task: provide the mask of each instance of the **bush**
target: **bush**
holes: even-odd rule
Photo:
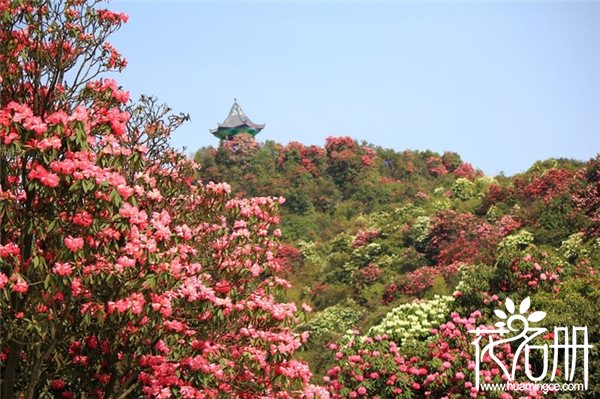
[[[398,306],[388,313],[381,323],[371,328],[368,333],[369,336],[386,335],[398,343],[401,344],[409,340],[419,340],[429,335],[432,329],[438,327],[448,316],[450,307],[448,306],[454,299],[450,296],[445,296],[441,297],[436,295],[432,300],[426,300],[416,301]]]

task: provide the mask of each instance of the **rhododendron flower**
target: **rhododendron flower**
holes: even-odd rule
[[[65,384],[64,380],[60,379],[55,379],[57,380],[52,380],[50,385],[52,390],[61,390],[65,388]]]
[[[7,276],[1,272],[0,273],[0,289],[4,288],[4,287],[9,280]]]
[[[13,243],[8,243],[5,245],[0,245],[0,257],[5,257],[10,255],[17,256],[20,254],[20,247]]]
[[[45,186],[53,188],[58,186],[59,182],[59,177],[55,174],[47,171],[42,165],[36,164],[33,168],[29,173],[28,177],[31,179],[36,179],[40,181]]]
[[[83,239],[79,237],[75,238],[71,236],[69,236],[64,239],[65,246],[72,252],[76,252],[82,249],[84,245],[84,243]]]
[[[68,263],[59,263],[57,262],[53,268],[52,271],[54,273],[62,276],[66,276],[71,275],[72,271],[72,266]]]
[[[29,285],[21,276],[17,276],[11,288],[13,292],[23,293],[27,293],[29,289]]]
[[[76,297],[84,293],[84,290],[83,285],[80,279],[78,278],[74,278],[71,283],[71,291],[73,296]]]

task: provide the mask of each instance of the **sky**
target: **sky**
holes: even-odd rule
[[[253,122],[267,124],[256,139],[323,145],[327,136],[348,136],[387,148],[459,152],[463,159],[491,176],[502,172],[509,175],[527,170],[536,160],[562,157],[588,160],[600,152],[600,1],[557,2],[551,1],[523,2],[431,2],[257,1],[236,2],[120,0],[110,3],[110,9],[126,12],[131,19],[110,39],[129,61],[127,69],[115,79],[135,97],[144,94],[153,95],[176,111],[189,113],[192,120],[172,134],[172,144],[190,154],[202,146],[218,146],[218,140],[208,132],[226,117],[235,98]]]

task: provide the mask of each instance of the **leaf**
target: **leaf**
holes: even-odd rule
[[[57,219],[55,219],[47,226],[46,233],[49,233],[53,231],[56,226],[57,222]]]
[[[531,301],[530,302],[530,297],[526,297],[520,304],[519,311],[520,314],[524,314],[529,310]]]
[[[498,317],[502,319],[506,319],[507,317],[506,313],[504,311],[497,309],[493,311],[496,315]]]
[[[507,310],[512,314],[514,314],[515,308],[514,302],[509,298],[507,296],[505,305]]]
[[[540,321],[546,317],[546,312],[540,311],[536,311],[529,315],[527,319],[530,322],[536,322]]]
[[[504,322],[498,322],[494,324],[496,327],[500,328],[506,326],[506,323]]]

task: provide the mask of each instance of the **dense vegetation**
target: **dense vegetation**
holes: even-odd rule
[[[277,195],[287,198],[282,210],[282,230],[292,287],[285,298],[308,303],[314,311],[298,329],[312,332],[307,349],[303,354],[319,378],[323,376],[333,396],[348,397],[364,394],[382,397],[445,396],[464,397],[469,391],[463,383],[472,380],[472,351],[467,325],[494,324],[493,310],[502,307],[507,296],[519,301],[529,296],[534,307],[548,312],[541,324],[550,330],[561,325],[589,326],[591,342],[599,342],[600,279],[598,275],[600,256],[600,157],[586,162],[563,159],[552,159],[535,163],[528,171],[511,177],[486,177],[451,151],[443,154],[405,150],[401,152],[376,147],[345,137],[329,137],[323,147],[291,143],[285,146],[271,141],[259,143],[249,136],[241,135],[214,148],[201,148],[195,155],[205,181],[228,181],[238,195]],[[460,327],[461,335],[447,342],[448,321]],[[581,393],[565,392],[566,397],[594,397],[598,391]],[[391,341],[399,345],[391,360],[380,355],[389,351]],[[459,351],[445,359],[439,345]],[[403,355],[409,371],[392,360]],[[323,349],[331,342],[350,342],[345,345],[330,345],[334,352]],[[379,336],[377,341],[364,341],[365,337]],[[597,374],[589,385],[598,387]],[[366,355],[370,350],[378,354],[375,359]]]
[[[219,399],[438,398],[543,396],[540,391],[510,392],[477,390],[472,329],[494,325],[511,326],[515,316],[550,329],[556,326],[588,326],[591,343],[589,391],[558,392],[556,397],[599,397],[600,279],[600,157],[588,161],[550,160],[536,163],[525,173],[511,177],[486,177],[453,153],[397,151],[374,147],[346,137],[328,138],[325,147],[258,142],[246,133],[196,153],[196,162],[169,147],[168,134],[186,120],[147,96],[131,102],[127,91],[102,74],[122,70],[127,62],[107,40],[127,19],[127,15],[102,8],[100,0],[0,0],[0,397],[5,398],[150,398]],[[532,354],[530,371],[515,345],[505,342],[483,358],[479,377],[486,382],[502,382],[501,361],[513,360],[522,373],[543,369],[542,357]],[[536,337],[532,344],[552,343],[552,332]],[[559,364],[558,377],[567,371]]]
[[[195,163],[168,147],[168,133],[185,120],[185,115],[174,115],[147,96],[130,103],[128,92],[100,74],[124,68],[125,61],[106,39],[128,19],[126,15],[101,8],[97,1],[31,1],[0,1],[0,261],[0,398],[172,398],[303,398],[326,397],[323,387],[311,387],[309,365],[292,357],[308,336],[292,331],[300,314],[294,304],[277,301],[275,295],[288,283],[280,277],[278,197],[231,198],[228,184],[201,184]]]

